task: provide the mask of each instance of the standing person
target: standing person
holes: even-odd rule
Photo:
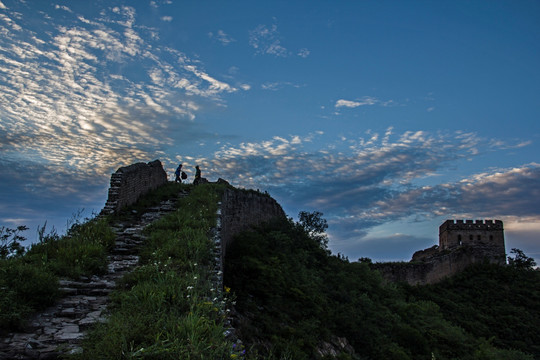
[[[175,172],[176,179],[175,177],[175,182],[179,182],[182,183],[181,177],[182,169],[181,171],[182,167],[182,163],[181,165],[180,163]]]
[[[192,183],[197,184],[201,181],[201,171],[198,165],[194,168],[196,168],[196,171],[194,181],[194,182]]]

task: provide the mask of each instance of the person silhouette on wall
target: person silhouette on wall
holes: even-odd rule
[[[198,165],[194,168],[196,168],[195,178],[193,183],[196,184],[198,184],[201,180],[201,171]]]
[[[180,163],[175,172],[175,180],[176,184],[178,182],[182,183],[181,175],[182,171],[182,163],[181,165]]]

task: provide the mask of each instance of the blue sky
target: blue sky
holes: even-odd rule
[[[517,248],[540,260],[540,116],[540,3],[533,1],[231,1],[0,1],[0,226],[29,225],[28,238],[34,241],[36,227],[46,222],[63,232],[72,215],[85,208],[85,214],[99,211],[105,203],[110,174],[123,165],[160,159],[171,176],[180,161],[192,179],[197,163],[211,182],[222,176],[235,186],[268,191],[292,218],[300,211],[322,211],[329,224],[330,248],[354,259],[365,257],[381,260],[409,260],[413,252],[438,243],[438,226],[447,219],[503,219],[508,249]]]

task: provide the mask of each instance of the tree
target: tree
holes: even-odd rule
[[[323,218],[322,219],[323,213],[317,211],[311,212],[301,211],[298,216],[300,225],[309,236],[320,244],[322,248],[326,249],[328,242],[328,238],[324,231],[328,228],[327,220]]]
[[[513,257],[508,257],[508,264],[516,268],[523,269],[533,269],[537,264],[532,257],[530,257],[526,256],[522,250],[515,248],[511,249],[511,253],[516,255],[512,258]]]
[[[18,256],[24,254],[25,248],[19,243],[27,239],[18,233],[29,229],[25,226],[19,226],[15,229],[7,228],[1,225],[0,230],[0,259],[4,259],[13,256]]]

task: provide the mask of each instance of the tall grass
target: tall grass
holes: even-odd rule
[[[115,236],[107,223],[107,219],[93,219],[83,223],[76,218],[65,236],[60,236],[53,230],[47,234],[44,225],[39,231],[40,242],[32,245],[28,251],[19,251],[18,255],[0,259],[0,331],[9,331],[21,328],[29,314],[51,305],[60,294],[58,287],[58,278],[67,278],[77,279],[83,276],[89,276],[106,272],[107,266],[107,250],[113,246]]]
[[[109,226],[106,219],[103,218],[99,219],[94,219],[84,223],[76,221],[68,231],[65,236],[60,237],[54,233],[40,236],[40,242],[32,246],[25,256],[27,262],[36,265],[40,264],[46,267],[59,277],[65,277],[75,279],[85,276],[98,275],[106,273],[107,269],[107,253],[114,245],[115,235]]]
[[[146,229],[147,240],[141,252],[141,265],[133,272],[124,277],[120,284],[120,289],[113,293],[108,321],[95,327],[84,342],[82,354],[73,355],[77,359],[122,359],[133,358],[156,359],[231,359],[243,357],[243,349],[227,340],[225,322],[228,304],[231,300],[228,292],[217,288],[215,279],[216,271],[213,256],[214,245],[209,235],[216,222],[217,203],[221,195],[221,186],[206,184],[194,187],[189,196],[181,200],[177,211],[155,222]]]

